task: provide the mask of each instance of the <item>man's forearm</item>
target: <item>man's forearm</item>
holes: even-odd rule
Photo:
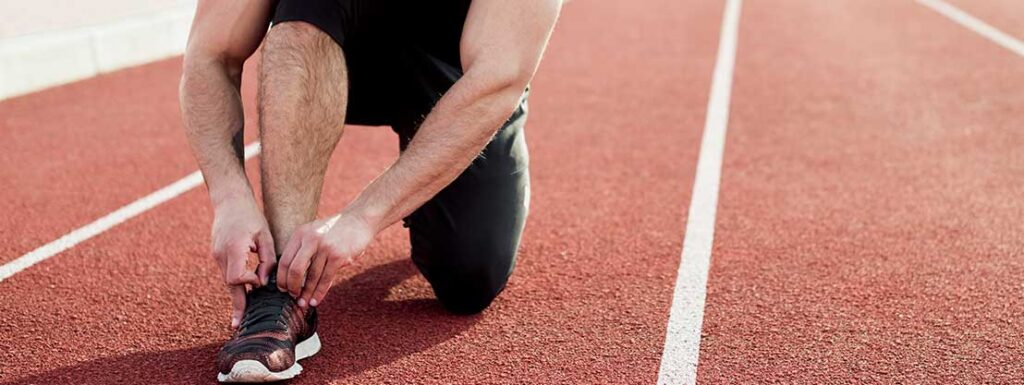
[[[511,79],[507,81],[493,81],[494,77],[487,74],[475,74],[470,71],[452,87],[438,103],[422,125],[404,152],[393,165],[369,185],[345,210],[344,214],[356,215],[379,231],[406,216],[439,192],[465,170],[486,145],[515,108],[525,88],[526,79]]]
[[[241,66],[230,66],[215,60],[187,58],[180,88],[180,101],[183,119],[190,146],[204,176],[214,206],[224,200],[253,195],[244,170],[242,148],[242,136],[244,119],[239,90]]]

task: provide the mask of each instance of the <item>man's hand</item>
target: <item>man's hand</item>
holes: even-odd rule
[[[212,233],[212,253],[220,266],[232,298],[232,327],[238,327],[245,309],[246,284],[255,285],[265,282],[274,262],[274,245],[265,219],[255,203],[244,169],[242,149],[242,137],[244,121],[240,90],[243,63],[257,49],[269,25],[273,1],[233,1],[199,0],[183,62],[183,74],[180,85],[180,99],[183,122],[190,145],[202,171],[215,211]],[[245,269],[250,252],[258,252],[261,260],[259,277]]]
[[[215,207],[215,217],[212,229],[212,254],[222,271],[224,280],[228,287],[232,301],[231,328],[237,328],[242,318],[246,304],[246,285],[259,286],[266,284],[276,262],[274,243],[265,218],[251,197],[230,200],[222,202]],[[250,253],[258,253],[260,262],[257,270],[258,274],[248,270],[246,266]]]
[[[376,230],[358,216],[343,213],[332,217],[315,221],[299,227],[292,234],[282,254],[277,272],[277,283],[280,290],[288,292],[297,299],[300,307],[317,306],[321,303],[332,285],[336,273],[341,267],[351,264],[354,258],[362,254],[376,234]]]

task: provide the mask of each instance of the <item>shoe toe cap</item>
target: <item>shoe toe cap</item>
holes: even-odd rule
[[[242,341],[225,345],[218,354],[217,365],[220,373],[229,373],[237,361],[250,360],[258,362],[265,366],[270,372],[280,372],[288,369],[295,363],[294,348],[287,342],[271,338],[262,338],[252,340]]]

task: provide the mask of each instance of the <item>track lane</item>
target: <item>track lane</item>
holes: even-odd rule
[[[979,37],[914,2],[796,1],[748,3],[744,9],[717,228],[698,378],[703,383],[777,382],[782,383],[1012,383],[1024,377],[1024,352],[1020,277],[1024,276],[1022,184],[1024,169],[1019,107],[1024,104],[1024,78],[1019,57],[994,44],[980,44]]]
[[[177,103],[177,81],[181,64],[178,58],[104,75],[84,81],[0,102],[0,178],[6,186],[0,194],[0,229],[0,264],[8,262],[65,234],[193,172],[196,167],[187,149],[187,143],[180,126]],[[246,111],[254,112],[252,81],[245,87]],[[255,128],[255,114],[250,112],[247,125]]]
[[[980,19],[1002,31],[1013,36],[1019,40],[1024,40],[1024,9],[1019,1],[1013,0],[989,0],[981,1],[959,0],[943,0],[948,3]]]
[[[321,355],[303,363],[307,371],[297,383],[603,382],[653,382],[657,373],[693,167],[696,156],[721,13],[721,4],[656,0],[641,5],[578,1],[568,4],[532,92],[529,137],[533,160],[533,205],[519,264],[506,293],[481,317],[452,317],[443,313],[407,259],[407,239],[399,227],[388,230],[355,269],[347,270],[325,305],[322,329],[325,347]],[[213,354],[226,336],[227,299],[206,253],[209,213],[203,192],[198,189],[0,283],[0,339],[14,344],[0,354],[0,383],[106,383],[122,381],[196,383],[212,381]],[[324,211],[337,210],[396,154],[395,138],[380,128],[350,128],[335,157],[326,188]],[[141,79],[174,79],[176,67],[143,66]],[[182,141],[179,146],[146,154],[153,158],[188,156]],[[165,100],[159,112],[142,120],[178,118]],[[136,99],[124,94],[110,102],[131,105]]]

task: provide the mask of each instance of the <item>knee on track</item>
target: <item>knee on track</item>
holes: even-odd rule
[[[447,310],[455,314],[469,315],[479,313],[486,309],[493,301],[504,286],[504,282],[500,286],[485,282],[478,282],[474,278],[456,283],[447,283],[441,286],[434,284],[434,289],[438,299]]]
[[[501,292],[505,287],[514,264],[514,252],[510,255],[498,255],[492,254],[486,257],[471,260],[471,262],[456,266],[439,267],[438,271],[431,275],[430,282],[438,299],[447,310],[456,314],[470,315],[479,313],[486,309]]]

